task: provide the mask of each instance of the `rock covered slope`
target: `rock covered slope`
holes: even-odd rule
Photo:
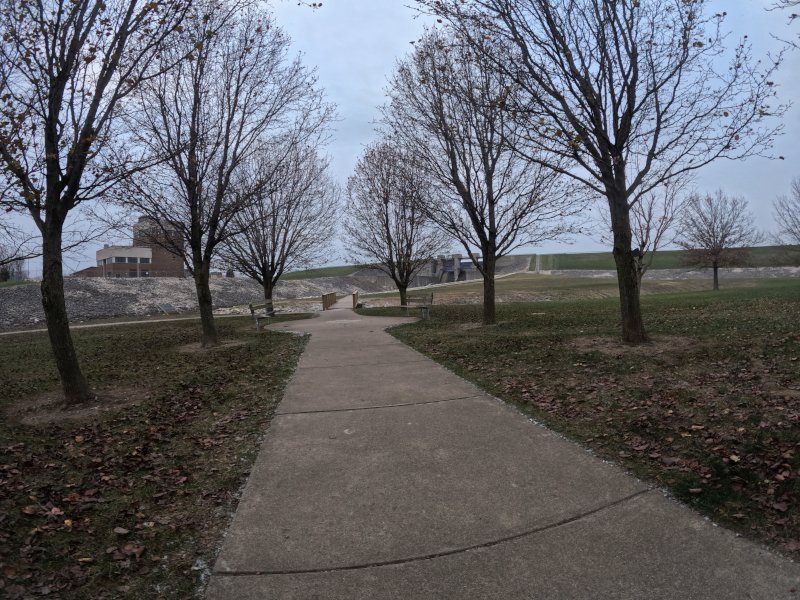
[[[122,316],[155,314],[159,312],[158,305],[169,303],[180,311],[192,311],[197,309],[196,293],[192,279],[164,278],[114,279],[92,278],[66,278],[65,283],[65,293],[69,317],[74,321]],[[0,289],[0,329],[33,325],[44,320],[39,284],[34,283]],[[324,293],[335,292],[345,295],[357,290],[362,293],[382,291],[386,289],[381,282],[349,277],[334,277],[280,282],[275,291],[275,299],[306,298],[318,298]],[[263,297],[262,288],[255,282],[248,279],[232,279],[225,278],[211,281],[211,289],[215,308],[238,306],[257,301]]]

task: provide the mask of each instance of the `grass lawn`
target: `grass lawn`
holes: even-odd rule
[[[350,275],[363,268],[356,265],[347,265],[343,266],[324,267],[286,273],[280,278],[287,281],[305,279],[309,279],[325,277],[341,277]]]
[[[591,253],[550,254],[541,256],[541,269],[546,270],[615,270],[615,264],[611,252],[597,252]],[[736,265],[740,267],[761,267],[800,266],[800,251],[796,248],[784,246],[750,247],[746,264]],[[684,260],[685,252],[681,250],[666,250],[656,252],[651,269],[675,269],[686,268]],[[535,269],[536,260],[534,256],[531,261],[531,269]]]
[[[163,323],[73,331],[85,373],[106,406],[111,399],[117,404],[111,411],[62,411],[56,407],[35,407],[37,401],[57,396],[58,381],[45,334],[9,336],[0,342],[0,408],[5,412],[0,429],[0,598],[25,598],[44,595],[66,599],[139,598],[196,598],[237,501],[237,494],[248,473],[264,431],[305,343],[304,338],[272,332],[255,333],[250,317],[217,320],[221,339],[231,344],[208,351],[198,351],[199,324],[195,321]],[[277,320],[302,317],[288,314]]]
[[[604,298],[617,299],[619,293],[616,277],[571,277],[528,273],[516,274],[496,279],[496,292],[498,302],[543,301],[574,299]],[[457,304],[483,302],[483,284],[481,279],[468,282],[424,288],[426,293],[430,291],[434,296],[434,305],[453,303]],[[712,279],[710,275],[707,279],[655,280],[643,280],[642,295],[681,292],[699,292],[712,289]],[[723,274],[720,278],[720,286],[724,289],[747,289],[760,286],[764,279],[726,279]],[[386,292],[378,294],[363,294],[359,296],[369,302],[369,298],[396,299],[399,305],[399,296],[397,292]]]
[[[395,336],[555,429],[649,481],[668,488],[672,494],[736,531],[800,559],[800,280],[762,279],[715,293],[711,291],[649,294],[642,297],[645,321],[654,343],[633,348],[618,342],[618,304],[614,297],[498,305],[498,325],[489,327],[480,326],[481,305],[434,306],[434,320],[395,328]],[[368,309],[365,314],[391,314],[398,309]]]
[[[0,282],[0,288],[14,287],[22,285],[38,284],[39,283],[29,280],[23,280],[21,281],[10,281]]]

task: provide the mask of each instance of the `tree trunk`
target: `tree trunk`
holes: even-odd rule
[[[93,400],[95,396],[82,373],[71,336],[65,302],[63,277],[61,223],[54,223],[51,215],[42,234],[43,246],[43,275],[41,285],[42,304],[46,319],[47,327],[56,366],[58,370],[67,404],[76,404]]]
[[[620,194],[619,197],[609,197],[614,243],[613,254],[617,270],[623,341],[630,343],[642,343],[648,340],[643,323],[640,302],[640,282],[636,258],[633,254],[631,246],[632,238],[627,200]]]
[[[400,296],[400,302],[401,306],[405,306],[407,303],[407,286],[399,284],[398,283],[398,288]]]
[[[273,301],[273,297],[274,285],[272,281],[271,277],[264,277],[263,280],[264,281],[263,286],[264,297],[266,308],[266,312],[269,313],[274,312]]]
[[[202,334],[201,345],[204,347],[214,346],[218,344],[218,337],[213,316],[213,304],[209,284],[210,274],[210,263],[204,262],[199,265],[195,265],[194,270],[194,277],[201,320]]]
[[[484,293],[483,304],[483,325],[489,325],[495,324],[496,320],[495,299],[495,281],[496,257],[493,251],[484,253],[483,260],[483,289]]]
[[[717,261],[713,261],[712,265],[713,269],[713,290],[719,290],[718,270],[719,266]]]

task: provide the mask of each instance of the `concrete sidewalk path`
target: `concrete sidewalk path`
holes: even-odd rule
[[[408,319],[368,318],[341,309],[327,311],[315,320],[275,324],[273,328],[308,332],[312,335],[270,427],[215,566],[207,594],[210,600],[546,599],[800,599],[800,567],[724,529],[537,424],[391,337],[384,329]]]

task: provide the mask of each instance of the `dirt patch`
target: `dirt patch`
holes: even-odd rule
[[[640,354],[645,352],[651,355],[658,355],[682,352],[696,348],[701,344],[693,338],[678,336],[654,336],[650,341],[643,344],[629,344],[622,342],[619,338],[607,336],[603,337],[586,336],[573,339],[570,344],[577,350],[583,352],[591,352],[596,351],[607,355],[618,356],[633,354]]]
[[[209,352],[246,345],[247,342],[243,340],[230,340],[221,342],[215,346],[207,347],[203,347],[200,342],[191,343],[179,347],[177,352],[184,353],[196,353]]]
[[[65,406],[63,392],[51,392],[30,398],[24,399],[10,405],[6,411],[6,415],[11,421],[29,425],[41,425],[57,422],[85,420],[94,418],[99,415],[117,411],[123,408],[138,404],[150,398],[150,392],[146,389],[135,387],[111,388],[97,390],[97,397],[95,401],[74,406]]]

